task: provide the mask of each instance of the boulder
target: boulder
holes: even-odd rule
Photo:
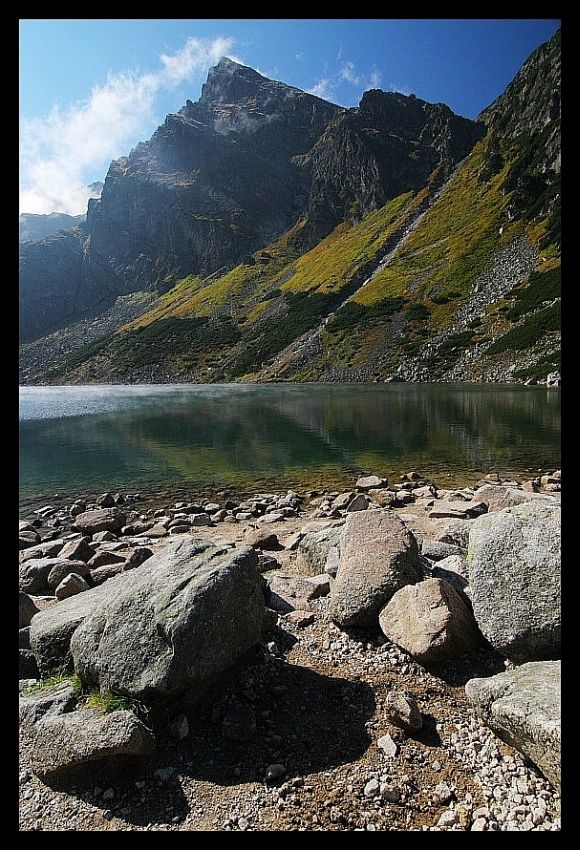
[[[63,600],[70,597],[88,590],[89,586],[86,580],[79,574],[71,572],[59,583],[55,590],[55,595],[58,600]]]
[[[94,768],[100,763],[108,768],[140,758],[149,758],[155,753],[155,740],[149,729],[130,711],[116,711],[102,715],[88,709],[80,709],[71,713],[44,717],[36,726],[36,734],[33,741],[30,754],[32,771],[44,781],[75,780],[84,775],[89,779]],[[90,765],[91,771],[85,771]]]
[[[265,593],[266,605],[281,614],[285,614],[296,609],[310,610],[310,601],[317,597],[317,588],[303,578],[290,577],[281,573],[276,573],[267,577],[267,585]]]
[[[444,527],[436,536],[436,541],[454,545],[466,550],[468,546],[469,534],[473,521],[468,519],[456,519],[449,522]]]
[[[125,570],[125,565],[121,563],[115,564],[108,564],[90,571],[91,583],[95,586],[100,585],[111,578],[120,574]]]
[[[434,561],[442,560],[454,555],[460,555],[465,553],[465,550],[458,546],[443,542],[427,538],[419,539],[419,546],[422,555],[428,559]]]
[[[65,544],[63,539],[58,538],[50,541],[46,540],[37,545],[26,550],[20,553],[20,557],[21,563],[30,559],[39,559],[52,557],[56,557],[60,552]]]
[[[355,494],[349,491],[340,494],[333,500],[332,505],[333,509],[342,510],[346,509],[348,505],[353,499]]]
[[[442,500],[436,500],[434,505],[429,513],[429,518],[473,518],[479,516],[487,511],[487,503],[479,500],[466,502],[460,501],[456,501],[450,502]]]
[[[432,570],[432,577],[441,579],[447,582],[457,591],[470,599],[471,593],[469,586],[469,567],[465,558],[460,555],[452,555],[437,562]]]
[[[84,682],[149,703],[174,698],[190,703],[197,701],[213,683],[247,651],[259,641],[264,611],[264,600],[255,551],[249,547],[238,549],[220,548],[210,543],[185,539],[169,546],[160,554],[149,559],[138,569],[125,573],[78,597],[93,596],[96,603],[72,636],[71,647],[75,670]]]
[[[57,716],[69,711],[73,708],[76,702],[76,692],[73,683],[68,679],[54,684],[25,690],[19,695],[19,726],[27,731],[32,731],[35,724],[45,716]]]
[[[330,585],[331,579],[328,573],[322,573],[315,576],[306,577],[305,581],[312,585],[315,594],[314,598],[326,596],[330,593]]]
[[[361,511],[365,511],[368,509],[370,501],[369,497],[365,494],[359,493],[350,501],[346,509],[347,513],[351,513]]]
[[[551,783],[560,789],[561,737],[561,666],[559,661],[542,661],[523,664],[517,668],[488,678],[472,679],[466,684],[466,693],[480,717],[499,738],[517,749],[537,766]]]
[[[387,696],[385,704],[385,713],[388,720],[393,724],[403,729],[408,732],[415,732],[421,730],[423,723],[423,717],[416,701],[413,697],[399,691],[392,691]]]
[[[47,577],[47,584],[50,592],[56,595],[56,589],[67,576],[73,573],[86,578],[90,573],[89,566],[83,561],[76,561],[64,559],[61,561],[59,556],[58,562],[54,564]]]
[[[469,577],[474,614],[483,634],[495,648],[517,663],[558,658],[560,654],[561,626],[561,571],[560,510],[558,506],[534,500],[481,517],[473,524],[469,540]]]
[[[32,530],[28,531],[23,531],[19,532],[19,548],[20,550],[29,548],[35,546],[41,542],[40,535],[35,531]]]
[[[33,616],[38,613],[39,610],[28,594],[22,591],[19,591],[19,629],[29,626]]]
[[[357,490],[367,492],[372,489],[384,488],[388,486],[388,479],[379,477],[375,475],[360,477],[357,481],[355,486]]]
[[[486,484],[478,489],[475,495],[478,500],[485,502],[488,506],[488,512],[494,512],[530,501],[544,501],[550,503],[557,503],[554,498],[546,495],[522,490],[512,487],[501,485]]]
[[[48,593],[48,577],[53,567],[61,563],[60,558],[42,558],[23,561],[19,566],[19,589],[27,593],[34,595],[44,594]],[[68,565],[69,561],[64,562]]]
[[[255,530],[248,533],[244,540],[246,544],[262,551],[275,551],[283,548],[280,543],[277,534],[266,530]]]
[[[30,641],[30,627],[19,628],[19,649],[31,650]]]
[[[296,561],[296,565],[299,572],[308,576],[317,575],[324,571],[330,550],[339,546],[341,528],[333,526],[321,530],[305,532],[298,544]]]
[[[481,643],[481,636],[471,612],[461,596],[448,584],[440,579],[432,578],[415,585],[405,587],[398,591],[380,612],[379,621],[382,630],[386,637],[423,663],[432,663],[456,657],[474,649]]]
[[[151,557],[153,556],[154,552],[149,548],[145,546],[138,546],[125,561],[122,567],[122,571],[129,571],[138,567]]]
[[[76,516],[73,524],[72,529],[88,535],[103,531],[109,531],[115,533],[120,531],[126,523],[126,514],[114,507],[86,511]]]
[[[330,611],[331,617],[340,626],[348,628],[353,626],[362,627],[376,624],[379,612],[398,589],[421,580],[422,576],[419,552],[416,539],[394,512],[387,509],[361,512],[349,514],[341,534],[339,568],[332,588]]]
[[[103,508],[113,507],[116,503],[114,496],[110,493],[104,493],[96,498],[96,504]]]
[[[88,567],[90,571],[106,565],[115,564],[124,564],[126,559],[121,555],[112,551],[102,550],[95,553],[88,562]]]
[[[369,496],[373,502],[381,507],[390,507],[397,502],[397,493],[393,491],[385,489],[373,489],[368,491]]]
[[[30,643],[43,678],[72,669],[72,664],[70,654],[70,640],[75,630],[96,604],[100,588],[96,588],[71,597],[50,608],[41,611],[32,619],[30,627]]]
[[[88,562],[94,556],[94,551],[89,544],[89,537],[81,537],[80,539],[72,540],[65,544],[63,548],[58,553],[60,558],[78,561]]]

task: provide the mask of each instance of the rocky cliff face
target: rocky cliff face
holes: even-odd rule
[[[358,109],[346,110],[287,85],[264,78],[254,70],[224,58],[209,74],[198,103],[187,102],[178,114],[168,116],[149,142],[138,145],[129,155],[111,164],[100,199],[89,201],[85,242],[57,242],[30,252],[24,248],[21,281],[24,341],[54,329],[74,315],[82,319],[83,299],[69,302],[69,286],[87,295],[86,308],[103,299],[103,293],[93,292],[105,277],[107,293],[164,288],[189,273],[202,276],[233,267],[279,237],[302,217],[307,226],[301,228],[302,248],[313,246],[344,218],[356,219],[402,192],[419,188],[439,165],[445,172],[464,156],[484,130],[478,124],[456,116],[446,107],[379,91],[366,93]],[[37,280],[42,279],[47,297],[62,305],[38,311],[35,294]],[[66,281],[60,279],[59,269],[66,269]],[[52,268],[46,274],[43,256]]]

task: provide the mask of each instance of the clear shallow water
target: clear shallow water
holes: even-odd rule
[[[397,481],[401,473],[415,469],[440,484],[469,484],[491,469],[516,476],[560,465],[560,391],[541,387],[440,384],[343,385],[321,384],[285,385],[235,385],[36,387],[20,388],[20,500],[23,505],[58,494],[64,497],[97,494],[106,490],[148,493],[186,493],[226,491],[247,492],[291,486],[301,489],[350,486],[358,472],[366,471],[386,475]]]

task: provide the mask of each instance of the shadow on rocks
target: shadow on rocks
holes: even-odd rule
[[[419,742],[426,746],[437,748],[443,745],[442,739],[436,727],[438,721],[433,715],[423,713],[423,725],[419,731],[407,733],[409,738]]]
[[[429,672],[453,687],[463,687],[471,678],[486,678],[505,671],[505,657],[488,646],[473,651],[457,658],[435,664],[425,665]]]
[[[282,658],[269,657],[260,669],[254,668],[252,684],[253,693],[226,694],[216,702],[207,701],[196,713],[189,738],[182,743],[188,744],[190,755],[187,773],[193,778],[224,785],[264,781],[266,769],[270,764],[284,764],[286,771],[281,781],[334,767],[355,760],[363,754],[371,743],[365,724],[374,714],[375,701],[372,689],[365,683],[326,676],[300,666],[287,664]],[[243,704],[255,718],[256,726],[252,741],[238,742],[223,735],[224,721],[232,701]]]

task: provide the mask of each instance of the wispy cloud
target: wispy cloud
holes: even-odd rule
[[[330,99],[334,97],[334,84],[327,78],[322,78],[311,88],[307,90],[308,93],[324,99]]]
[[[357,86],[361,83],[361,78],[359,74],[357,74],[354,63],[351,61],[346,61],[342,66],[339,72],[339,75],[341,79],[350,83],[353,85]]]
[[[297,61],[304,61],[305,57],[306,58],[304,53],[302,51],[295,54],[295,57]]]
[[[221,38],[209,41],[192,37],[173,55],[160,55],[161,68],[155,72],[140,74],[129,72],[110,75],[105,84],[94,87],[88,100],[62,109],[56,106],[47,117],[24,120],[21,125],[21,181],[20,212],[46,213],[56,211],[74,214],[85,212],[90,193],[84,176],[89,168],[106,168],[110,160],[125,152],[124,145],[137,133],[147,129],[154,117],[155,98],[160,91],[172,89],[184,82],[202,78],[203,73],[231,49],[233,39]]]
[[[379,71],[375,69],[371,73],[369,77],[367,89],[372,89],[379,88],[381,84],[381,75]]]
[[[394,82],[390,82],[389,87],[389,91],[400,93],[407,96],[411,95],[411,89],[407,86],[402,86]]]

